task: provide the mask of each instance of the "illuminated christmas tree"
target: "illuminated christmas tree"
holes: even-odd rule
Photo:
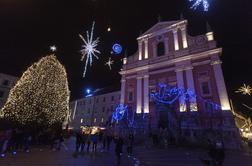
[[[25,71],[20,79],[11,91],[9,95],[8,99],[4,107],[2,108],[1,113],[4,118],[8,120],[16,122],[23,125],[29,125],[33,124],[44,125],[53,125],[58,123],[62,123],[66,117],[69,110],[69,94],[70,94],[68,86],[67,75],[64,66],[63,67],[53,54],[48,56],[44,57],[30,67]]]

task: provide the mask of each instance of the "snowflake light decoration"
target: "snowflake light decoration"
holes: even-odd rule
[[[240,87],[236,92],[237,93],[242,93],[244,95],[251,95],[252,91],[252,89],[249,85],[243,84],[244,85]]]
[[[100,51],[95,48],[97,47],[99,42],[99,38],[93,39],[93,34],[95,22],[93,22],[92,27],[90,34],[88,33],[90,32],[86,31],[86,40],[80,33],[79,36],[82,40],[85,43],[82,45],[81,54],[82,54],[81,61],[84,61],[85,58],[85,66],[83,74],[83,77],[85,77],[88,64],[91,66],[92,66],[93,61],[93,57],[96,57],[94,58],[99,59],[98,55],[96,54],[100,54]],[[85,57],[86,55],[86,59]]]
[[[201,4],[203,6],[203,10],[206,11],[208,11],[209,7],[209,3],[208,0],[189,0],[189,2],[193,2],[192,6],[190,8],[194,10],[196,10]]]
[[[109,60],[104,64],[107,65],[108,65],[111,71],[111,68],[112,70],[111,66],[114,62],[113,59],[112,61],[110,56]]]

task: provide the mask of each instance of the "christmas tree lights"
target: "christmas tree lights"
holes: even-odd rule
[[[70,94],[68,86],[67,75],[65,69],[56,58],[53,54],[48,56],[44,57],[36,63],[35,63],[25,71],[20,79],[10,92],[8,99],[6,103],[2,109],[0,114],[1,114],[3,118],[16,122],[23,125],[35,124],[52,125],[58,123],[62,123],[68,114],[69,108],[69,96]]]

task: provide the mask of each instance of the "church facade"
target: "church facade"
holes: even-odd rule
[[[134,55],[124,58],[123,63],[123,67],[120,72],[121,76],[121,92],[120,103],[127,105],[129,109],[134,110],[139,115],[145,115],[148,117],[147,128],[151,130],[162,128],[167,128],[170,134],[176,139],[182,137],[187,140],[196,142],[204,137],[224,140],[228,146],[238,146],[239,135],[230,109],[230,105],[221,66],[220,56],[223,49],[217,47],[213,36],[213,32],[209,32],[203,35],[195,36],[191,36],[187,34],[187,20],[179,20],[177,21],[159,22],[137,38],[138,44],[138,50]],[[184,89],[189,90],[195,94],[187,101],[184,96],[180,96],[172,105],[173,106],[158,103],[149,95],[160,90],[159,84],[162,84]]]

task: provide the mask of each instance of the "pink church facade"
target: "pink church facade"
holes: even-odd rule
[[[170,132],[176,135],[176,128],[180,128],[182,135],[195,141],[199,134],[204,134],[204,130],[210,129],[218,131],[227,137],[234,137],[234,139],[229,141],[231,145],[237,144],[238,137],[237,129],[234,123],[233,117],[230,111],[230,105],[221,66],[220,56],[223,49],[216,47],[216,41],[214,41],[213,33],[209,32],[206,34],[192,37],[187,34],[187,20],[177,20],[179,21],[159,22],[143,34],[137,38],[138,44],[138,51],[133,55],[123,59],[123,67],[120,73],[122,75],[121,84],[121,95],[120,102],[127,105],[138,114],[146,114],[149,118],[148,126],[152,129],[161,127],[170,128]],[[180,88],[189,89],[194,92],[197,97],[193,97],[186,101],[182,96],[174,103],[175,107],[172,107],[176,114],[171,115],[165,108],[159,107],[155,101],[150,97],[150,93],[157,91],[160,83]],[[214,108],[209,102],[219,105],[219,109]]]

